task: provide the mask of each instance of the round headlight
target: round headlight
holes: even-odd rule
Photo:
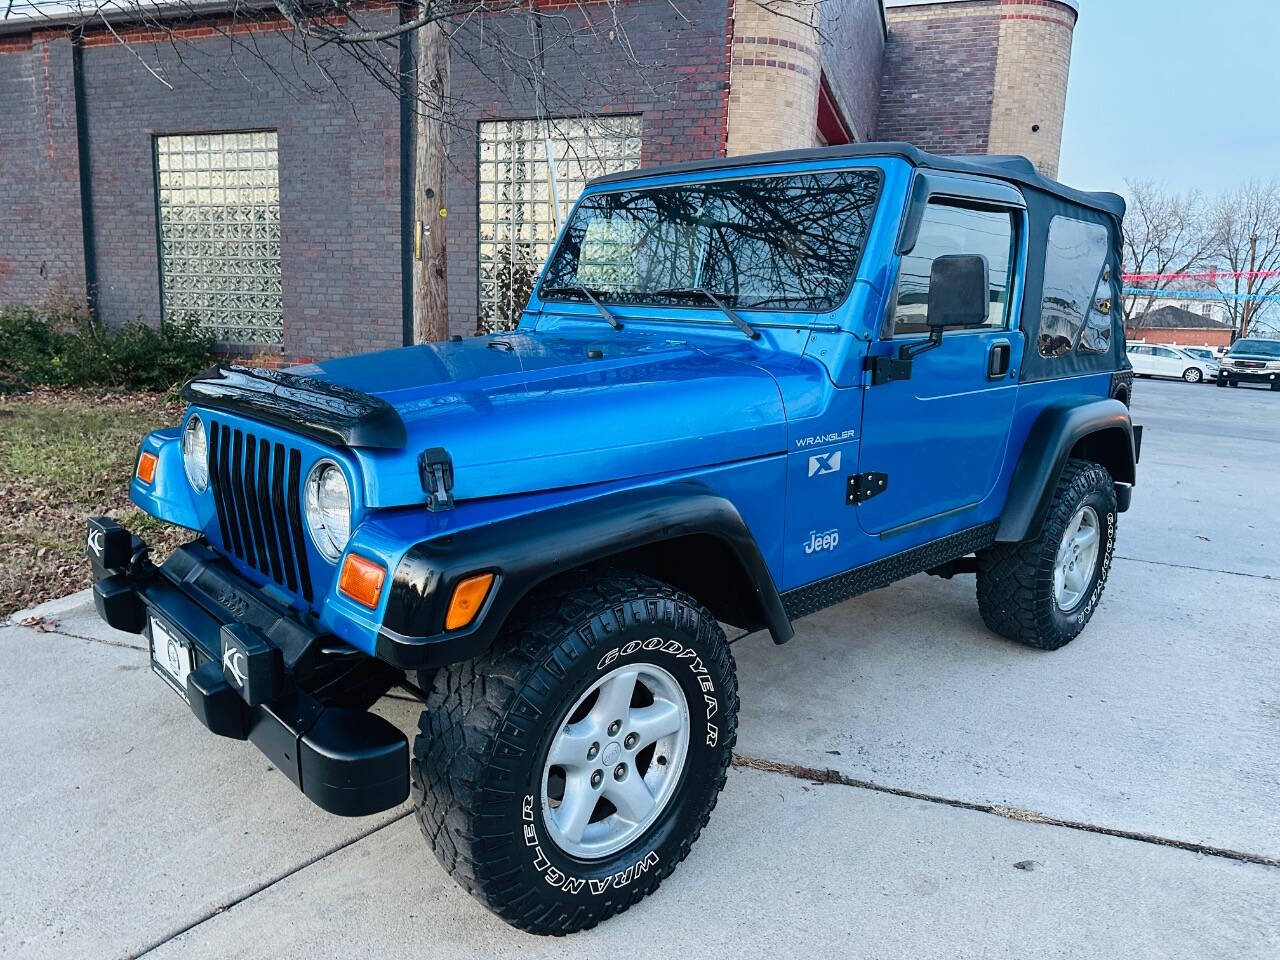
[[[304,496],[306,521],[312,541],[323,556],[332,561],[339,558],[350,536],[351,518],[351,500],[349,487],[344,474],[337,464],[329,460],[322,460],[312,468],[306,479]]]
[[[209,480],[207,449],[207,440],[205,428],[199,416],[193,414],[188,421],[182,435],[181,447],[186,475],[191,485],[198,493],[202,493],[208,488]]]

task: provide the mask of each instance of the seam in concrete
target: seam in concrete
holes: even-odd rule
[[[135,953],[127,955],[126,960],[136,960],[156,950],[210,920],[277,884],[335,854],[410,816],[414,811],[409,808],[345,841],[327,849],[259,884],[242,894],[216,907],[189,923],[168,933],[143,947]]]
[[[41,630],[36,626],[27,626],[19,622],[15,622],[7,626],[14,628],[29,630],[40,634],[57,636],[126,649],[145,652],[149,648],[144,644],[136,644],[109,638],[89,636],[72,633],[57,627],[51,629]]]
[[[1115,555],[1114,559],[1203,572],[1208,572],[1273,581],[1277,579],[1269,574],[1260,574],[1236,571],[1218,568],[1209,568],[1201,566],[1146,559],[1119,555]]]
[[[1141,832],[1108,827],[1046,815],[1038,812],[1001,805],[961,800],[904,788],[894,787],[850,777],[833,770],[779,762],[734,753],[733,766],[778,774],[819,784],[835,784],[977,812],[1029,823],[1058,827],[1172,848],[1214,857],[1270,867],[1280,868],[1280,858],[1244,852]]]

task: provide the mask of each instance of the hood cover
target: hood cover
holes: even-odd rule
[[[361,468],[368,507],[384,507],[425,503],[416,459],[424,449],[442,447],[450,454],[454,468],[453,497],[458,500],[517,494],[675,472],[778,453],[785,450],[785,419],[778,385],[766,371],[751,363],[704,351],[692,342],[632,331],[541,334],[520,331],[459,342],[428,344],[292,368],[292,374],[365,393],[395,410],[403,424],[407,442],[397,450],[379,446],[352,448]]]

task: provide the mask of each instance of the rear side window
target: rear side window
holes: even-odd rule
[[[927,206],[913,250],[902,258],[892,330],[893,335],[925,333],[931,268],[936,257],[953,254],[978,254],[984,256],[988,262],[991,306],[986,327],[1003,328],[1008,319],[1009,284],[1014,232],[1012,213],[1006,210],[977,209],[932,201]]]
[[[1041,320],[1037,346],[1041,357],[1052,358],[1066,356],[1074,350],[1089,354],[1101,354],[1109,351],[1111,342],[1111,275],[1107,263],[1109,236],[1106,226],[1059,216],[1052,220],[1047,243]]]

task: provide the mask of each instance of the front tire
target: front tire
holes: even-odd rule
[[[469,892],[508,923],[532,933],[558,935],[589,928],[649,895],[687,854],[708,819],[726,779],[736,735],[738,700],[734,662],[723,632],[709,612],[689,596],[648,577],[621,574],[546,593],[482,658],[438,670],[415,741],[412,775],[418,822],[441,864]]]
[[[1038,538],[1020,543],[995,545],[978,553],[977,595],[980,614],[988,627],[1003,637],[1041,649],[1059,649],[1076,637],[1090,620],[1104,589],[1113,555],[1117,518],[1117,507],[1113,479],[1104,467],[1089,461],[1071,459],[1066,464]]]
[[[1201,382],[1203,378],[1203,372],[1198,368],[1193,367],[1186,369],[1182,375],[1182,379],[1191,384],[1197,384]]]

